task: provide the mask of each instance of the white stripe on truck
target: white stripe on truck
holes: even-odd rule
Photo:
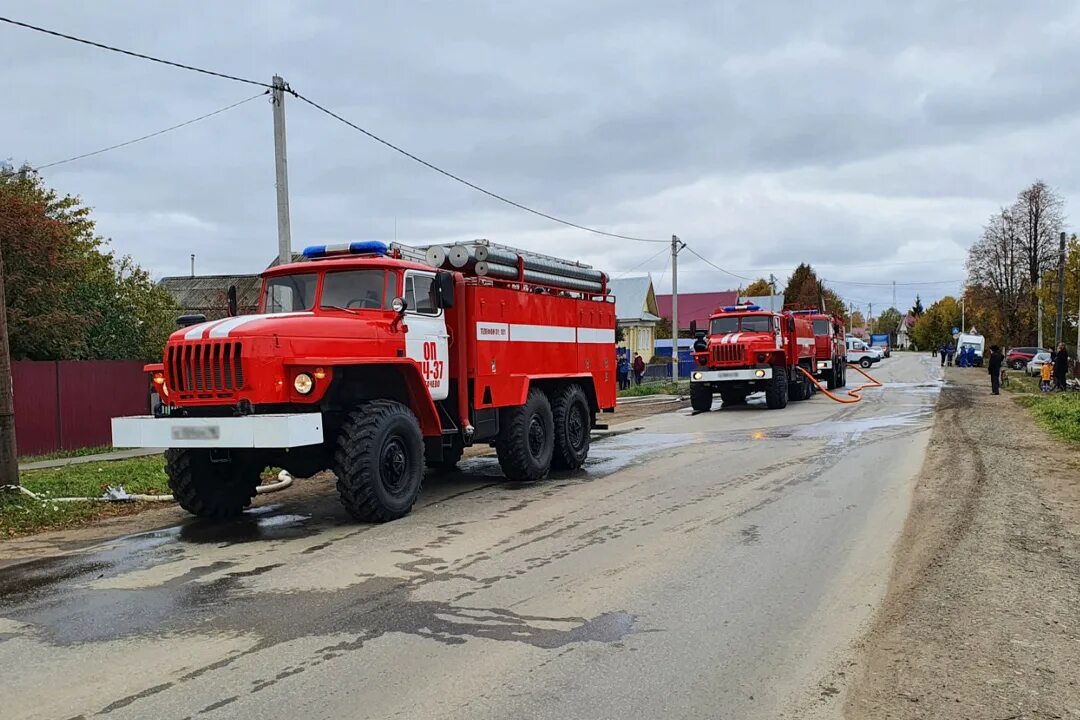
[[[579,343],[588,344],[615,344],[614,329],[528,324],[516,324],[485,322],[476,322],[476,337],[477,341],[515,342]]]

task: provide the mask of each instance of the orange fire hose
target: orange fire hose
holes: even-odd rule
[[[856,370],[872,382],[855,387],[847,391],[848,398],[839,397],[830,391],[807,371],[801,367],[798,368],[804,374],[827,396],[834,401],[847,404],[859,402],[862,399],[860,394],[863,390],[868,388],[883,387],[881,383],[867,373],[858,366],[850,364],[846,367]]]

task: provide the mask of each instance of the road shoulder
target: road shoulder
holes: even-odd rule
[[[1009,395],[991,396],[984,372],[952,369],[938,404],[934,426],[886,600],[862,646],[857,678],[849,691],[845,712],[849,718],[1080,718],[1080,663],[1076,662],[1080,638],[1080,473],[1075,450],[1051,438]]]

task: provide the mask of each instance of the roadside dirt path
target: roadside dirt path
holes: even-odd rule
[[[858,678],[850,689],[845,710],[847,718],[965,718],[975,720],[1009,720],[1080,717],[1080,453],[1049,436],[1007,392],[992,397],[985,372],[951,368],[938,405],[935,424],[885,604],[864,643]]]

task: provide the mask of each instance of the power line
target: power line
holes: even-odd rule
[[[158,136],[225,112],[258,98],[267,95],[270,91],[264,91],[253,96],[184,122],[122,143],[116,144],[83,154],[33,167],[35,171],[60,165],[93,156],[124,147]]]
[[[668,244],[667,240],[644,238],[609,232],[578,224],[532,208],[482,187],[419,157],[361,127],[301,94],[289,89],[290,93],[303,102],[402,155],[440,174],[494,199],[516,208],[559,224],[603,236],[639,242]]]
[[[689,245],[684,245],[684,249],[686,249],[700,260],[721,272],[743,280],[754,282],[753,278],[740,275],[727,270],[717,265],[704,257],[697,252]]]
[[[220,78],[267,88],[271,88],[270,84],[254,80],[205,69],[123,49],[40,27],[6,17],[0,16],[0,22],[6,23],[52,36],[141,59],[161,64]]]
[[[619,279],[637,270],[648,263],[654,260],[662,254],[670,251],[665,247],[632,268],[616,275],[614,279]]]
[[[881,283],[854,281],[848,281],[827,279],[823,278],[824,281],[836,284],[841,284],[874,287],[893,287],[894,283],[889,282]],[[927,286],[962,283],[965,280],[944,280],[942,281],[929,281],[913,282],[895,283],[898,286]]]

